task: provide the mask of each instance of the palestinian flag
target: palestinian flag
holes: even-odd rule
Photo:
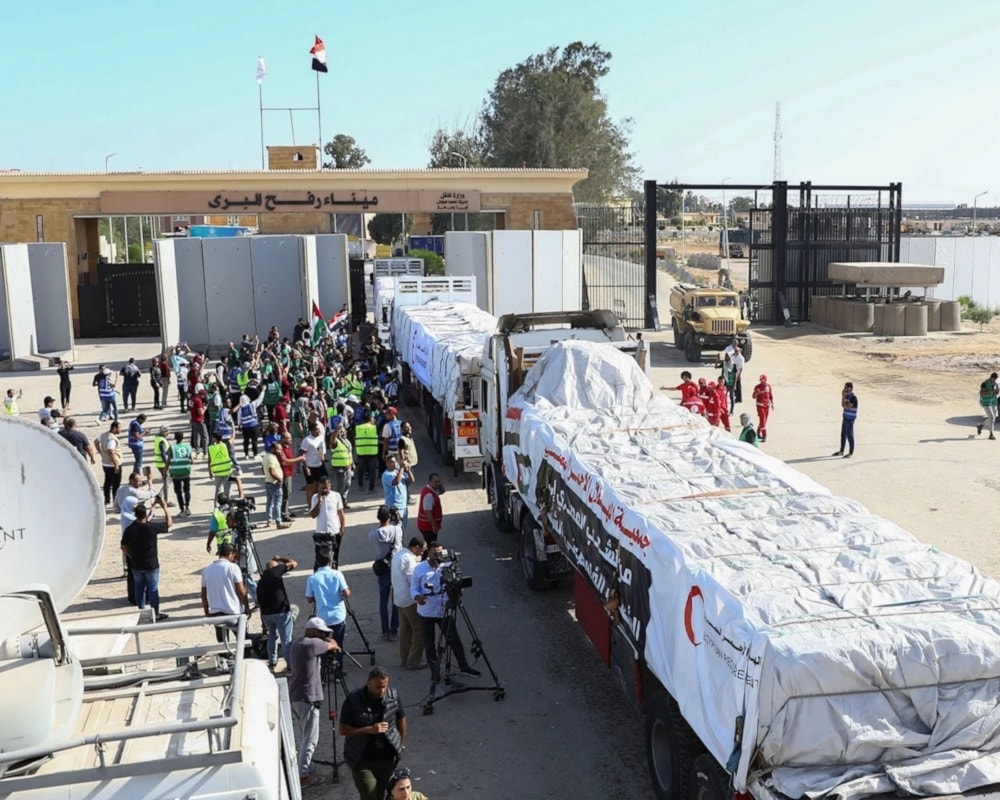
[[[312,346],[315,347],[328,335],[328,325],[317,303],[314,301],[312,305]]]
[[[319,36],[316,36],[314,45],[309,52],[313,56],[312,67],[314,71],[326,73],[328,72],[326,61],[326,51],[325,44]]]

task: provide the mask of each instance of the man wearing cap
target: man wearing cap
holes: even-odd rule
[[[101,408],[99,419],[102,422],[113,416],[114,420],[118,420],[118,412],[115,386],[111,371],[105,365],[101,364],[92,382],[93,386],[97,387]]]
[[[770,411],[774,409],[773,396],[773,391],[767,380],[767,375],[760,375],[758,384],[754,387],[752,395],[756,403],[757,414],[759,421],[756,433],[761,442],[766,442],[767,436],[766,426]]]
[[[43,406],[38,411],[39,420],[42,425],[51,428],[51,416],[54,404],[54,398],[50,396],[46,396],[43,401]]]
[[[382,459],[387,464],[389,457],[398,457],[398,444],[402,431],[401,424],[397,417],[399,413],[395,407],[389,407],[387,410],[387,416],[381,432]]]
[[[740,416],[740,422],[742,429],[738,437],[739,441],[745,442],[758,447],[758,438],[751,421],[748,413],[744,412]]]
[[[307,787],[318,785],[323,780],[313,773],[312,761],[319,737],[320,714],[323,698],[323,686],[321,680],[321,659],[330,653],[337,653],[341,648],[332,637],[333,631],[321,617],[315,616],[307,620],[304,635],[292,643],[290,654],[291,677],[289,683],[289,695],[293,717],[298,735],[299,772],[301,785]]]

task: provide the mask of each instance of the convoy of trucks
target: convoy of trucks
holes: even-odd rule
[[[89,581],[100,556],[105,533],[104,509],[100,490],[88,466],[69,443],[36,422],[5,415],[0,418],[0,434],[5,456],[0,469],[3,569],[0,586],[0,798],[22,800],[110,800],[114,798],[258,798],[262,800],[300,800],[300,791],[286,682],[272,677],[263,661],[243,658],[245,619],[241,617],[153,622],[134,610],[67,626],[59,617]],[[149,645],[148,640],[185,628],[196,628],[203,644],[186,647]],[[50,505],[37,500],[50,495],[57,485],[61,507],[73,510],[54,525]],[[236,634],[228,645],[215,642],[213,624],[230,621]]]

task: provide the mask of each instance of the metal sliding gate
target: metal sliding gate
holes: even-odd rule
[[[851,287],[831,283],[828,276],[828,264],[840,261],[898,262],[901,224],[901,183],[894,183],[884,186],[848,186],[814,185],[808,181],[797,185],[797,203],[787,182],[779,181],[769,185],[678,184],[660,185],[648,180],[646,194],[655,198],[657,188],[671,191],[704,190],[727,191],[733,196],[741,192],[753,194],[754,206],[749,213],[749,279],[747,288],[755,321],[777,324],[784,322],[786,307],[791,321],[809,320],[811,296],[835,294]],[[656,236],[655,209],[647,202],[646,227],[647,261]]]
[[[583,310],[605,309],[613,311],[625,327],[636,329],[648,327],[647,299],[651,291],[655,294],[655,284],[650,288],[647,275],[641,213],[636,213],[630,208],[577,204],[576,211],[582,234],[583,264]]]

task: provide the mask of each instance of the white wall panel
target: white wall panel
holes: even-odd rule
[[[512,313],[530,313],[533,305],[532,288],[532,230],[510,231],[499,230],[493,232],[493,246],[492,250],[493,276],[492,308],[487,309],[496,316]]]
[[[532,234],[533,310],[539,312],[563,310],[563,294],[564,288],[563,237],[561,231],[550,231],[534,230]]]
[[[58,354],[73,353],[74,342],[67,267],[66,246],[62,243],[46,243],[28,243],[28,251],[33,308],[37,338],[37,352]]]
[[[329,319],[345,305],[350,303],[349,276],[349,261],[347,236],[342,234],[326,234],[308,237],[315,242],[315,267],[317,292],[316,297],[322,311]],[[308,248],[305,257],[310,257]],[[311,297],[309,303],[311,313]]]
[[[253,330],[264,336],[271,326],[275,325],[288,336],[299,318],[306,313],[304,296],[302,256],[300,237],[292,235],[250,237],[252,274],[255,313]]]
[[[206,239],[202,241],[205,281],[205,298],[207,305],[210,342],[215,346],[223,346],[230,341],[239,341],[243,333],[255,334],[255,312],[250,243],[251,238]]]
[[[178,285],[176,255],[177,240],[171,239],[154,240],[154,268],[157,284],[157,294],[160,324],[161,344],[164,351],[183,339],[196,347],[206,343],[182,338],[180,320],[180,306],[178,298]],[[202,301],[199,305],[205,305]]]
[[[490,256],[492,235],[488,232],[478,232],[450,231],[445,233],[445,271],[447,276],[472,276],[476,278],[477,294],[477,307],[494,313],[492,306],[492,295],[493,291],[491,269],[492,260]]]
[[[7,306],[6,319],[8,330],[8,346],[12,358],[23,358],[38,352],[36,344],[35,321],[32,293],[28,248],[26,244],[3,245],[2,268],[3,272],[4,300]]]
[[[202,348],[219,342],[212,342],[208,327],[208,305],[205,299],[205,264],[202,248],[203,239],[195,238],[189,239],[174,239],[174,262],[176,267],[178,320],[177,338],[165,340],[168,347],[179,342],[186,342],[193,347]]]
[[[300,253],[300,259],[304,292],[304,303],[305,307],[301,315],[307,320],[310,318],[312,301],[319,302],[318,274],[316,246],[316,240],[315,236],[308,235],[299,237]]]
[[[582,257],[582,231],[578,229],[562,230],[562,246],[563,283],[562,310],[572,311],[582,309],[582,282],[583,278]]]

